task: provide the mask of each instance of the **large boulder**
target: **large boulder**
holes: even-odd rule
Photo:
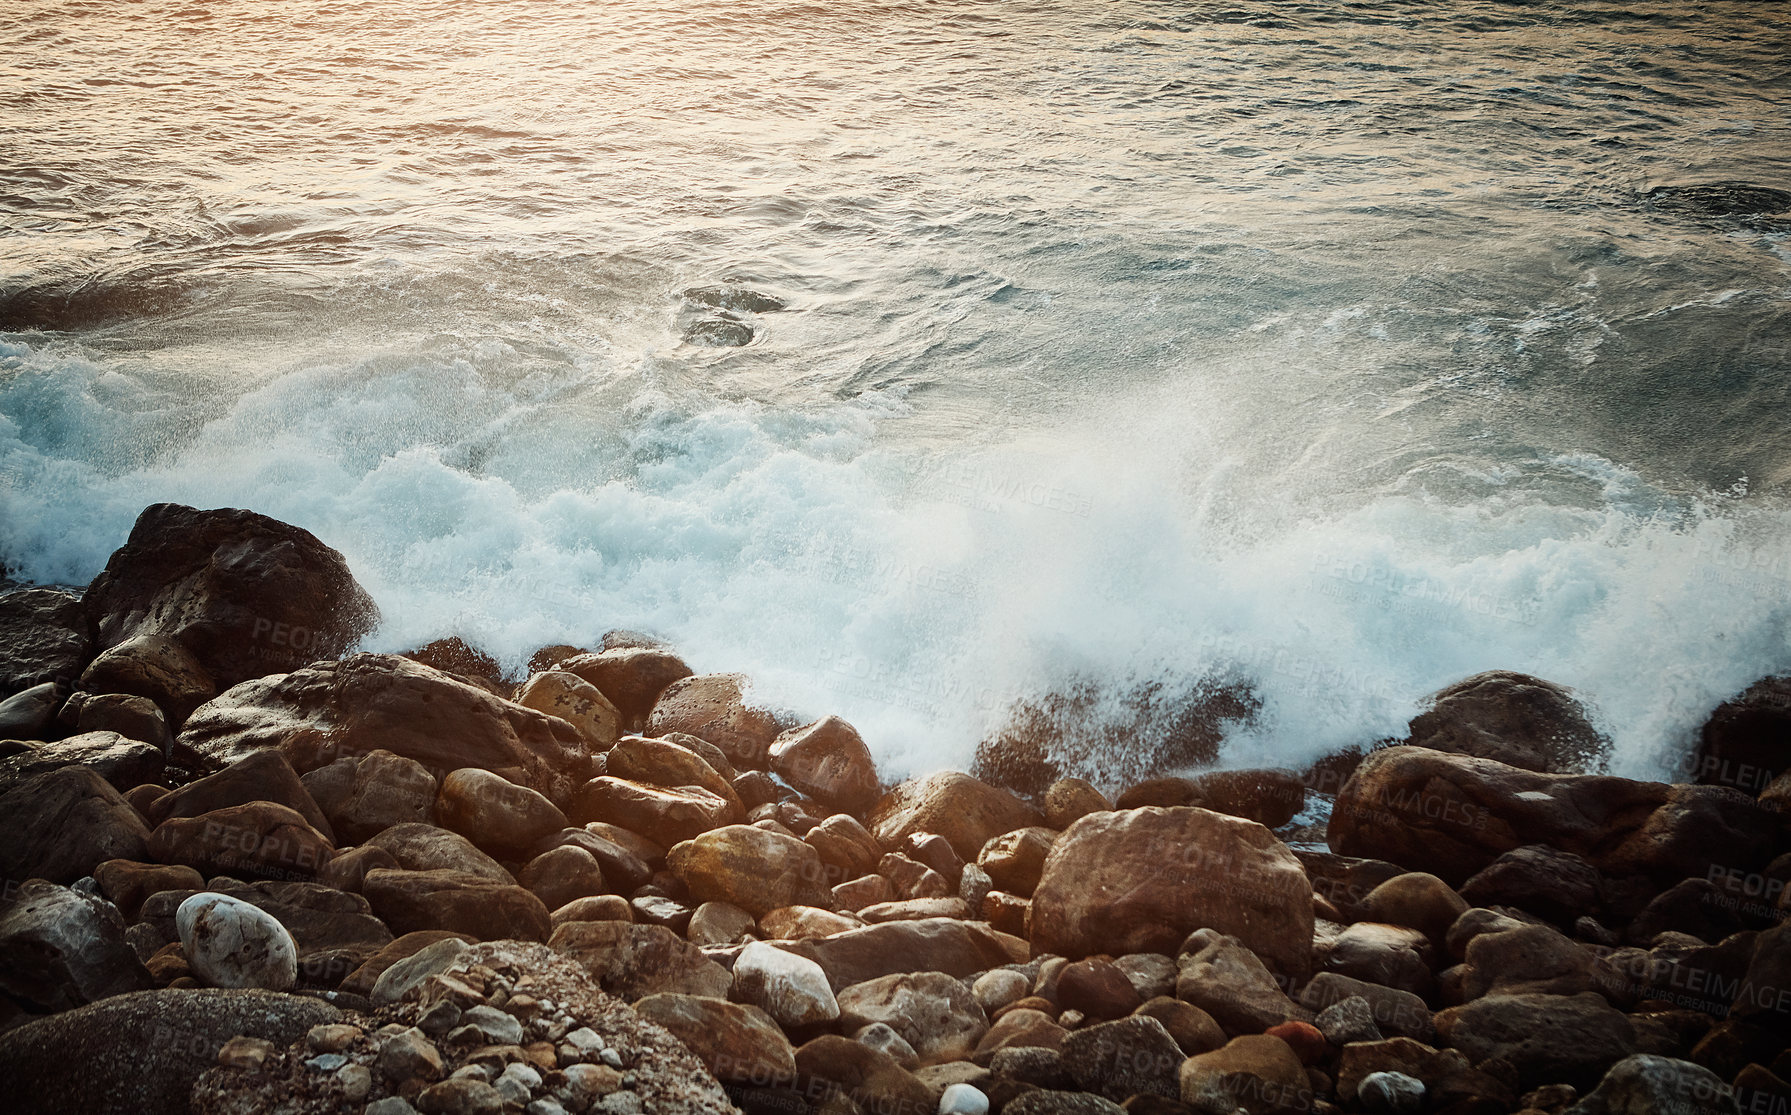
[[[174,504],[156,504],[142,511],[128,538],[86,592],[83,603],[100,651],[139,635],[163,636],[180,642],[196,656],[220,688],[342,654],[377,624],[378,610],[354,578],[341,554],[304,530],[252,512],[234,509],[201,510]]]
[[[575,823],[605,822],[641,835],[654,842],[667,847],[741,819],[739,799],[722,797],[696,785],[668,788],[605,775],[588,781],[572,798],[567,811]]]
[[[92,769],[116,789],[123,791],[158,781],[163,773],[165,761],[162,751],[151,744],[126,738],[113,731],[94,731],[56,741],[26,746],[0,759],[0,794],[35,776],[64,767],[78,765]]]
[[[569,827],[565,814],[542,794],[481,768],[465,768],[453,771],[441,781],[435,809],[439,825],[463,835],[486,852],[519,859],[550,836]]]
[[[762,942],[751,942],[744,947],[734,963],[732,995],[738,1000],[761,1008],[781,1025],[790,1028],[835,1021],[840,1015],[840,1007],[823,970],[815,962]]]
[[[173,818],[196,817],[215,810],[261,801],[285,806],[297,812],[313,828],[332,841],[335,837],[333,827],[283,754],[276,750],[252,753],[223,769],[159,797],[145,809],[145,817],[154,826]]]
[[[868,820],[869,829],[884,848],[898,851],[912,834],[927,831],[944,837],[963,862],[973,862],[989,839],[1017,829],[1042,825],[1043,819],[1038,811],[1011,793],[956,771],[942,771],[898,784],[878,802]]]
[[[779,947],[814,961],[823,969],[835,991],[894,973],[935,971],[961,978],[1008,964],[1025,961],[1024,942],[998,933],[983,924],[939,918],[914,921],[891,922],[838,933],[823,938],[776,943]]]
[[[0,908],[0,992],[30,1013],[50,1013],[77,1007],[118,993],[148,989],[154,982],[126,939],[124,919],[110,904],[74,890],[40,880],[30,880],[17,887]]]
[[[1609,753],[1610,743],[1592,725],[1581,705],[1566,688],[1528,675],[1504,671],[1480,673],[1444,688],[1431,697],[1431,707],[1410,721],[1408,744],[1493,760],[1532,771],[1555,773],[1582,773],[1600,767]]]
[[[1384,858],[1459,886],[1507,852],[1524,845],[1543,844],[1581,856],[1606,875],[1646,875],[1668,885],[1686,877],[1706,875],[1714,863],[1726,868],[1757,863],[1771,846],[1777,826],[1772,814],[1738,791],[1715,787],[1676,786],[1604,776],[1537,773],[1490,760],[1454,755],[1422,747],[1398,746],[1371,752],[1339,792],[1328,827],[1329,844],[1339,854]]]
[[[284,1046],[303,1037],[314,1026],[339,1022],[341,1011],[318,999],[261,990],[169,990],[142,991],[113,996],[92,1004],[26,1024],[0,1036],[0,1074],[8,1083],[7,1109],[15,1115],[186,1115],[195,1080],[216,1064],[219,1049],[234,1036],[249,1036]]]
[[[1616,1062],[1638,1051],[1636,1032],[1628,1017],[1616,1010],[1598,993],[1588,992],[1570,996],[1540,994],[1489,996],[1439,1013],[1435,1025],[1445,1041],[1477,1064],[1493,1058],[1504,1060],[1515,1070],[1521,1087],[1527,1090],[1551,1083],[1568,1083],[1583,1091],[1591,1090]]]
[[[314,877],[334,855],[334,846],[295,810],[270,802],[259,801],[213,810],[194,817],[174,817],[160,823],[151,834],[148,843],[149,856],[160,863],[190,865],[208,875],[225,874],[246,878],[305,879]]]
[[[1567,1109],[1564,1115],[1735,1115],[1739,1111],[1733,1088],[1710,1069],[1688,1061],[1656,1055],[1636,1054],[1617,1062],[1589,1095]]]
[[[588,771],[591,760],[579,732],[568,723],[501,698],[435,669],[396,655],[357,654],[340,661],[326,662],[238,685],[195,712],[180,733],[181,747],[218,766],[257,750],[279,747],[299,773],[309,772],[343,755],[365,755],[380,748],[417,761],[432,771],[446,772],[471,767],[492,771],[562,802]]]
[[[1175,996],[1203,1010],[1233,1034],[1260,1033],[1287,1021],[1312,1022],[1313,1012],[1292,1000],[1282,989],[1285,983],[1266,967],[1259,957],[1239,940],[1206,928],[1190,936],[1191,951],[1180,957]]]
[[[1699,743],[1680,773],[1687,781],[1735,788],[1757,797],[1778,775],[1791,768],[1791,676],[1766,677],[1718,707],[1701,729]]]
[[[175,639],[154,634],[137,634],[100,653],[84,670],[76,686],[83,694],[134,695],[151,700],[164,714],[170,726],[178,727],[200,705],[215,697],[218,686],[191,647]]]
[[[829,716],[778,735],[769,752],[772,769],[798,791],[844,813],[859,816],[876,803],[880,790],[877,774],[869,749],[853,726],[837,716]]]
[[[550,912],[536,895],[519,885],[502,883],[482,876],[449,870],[410,870],[376,869],[368,872],[360,888],[376,915],[396,934],[435,929],[461,933],[480,940],[512,939],[545,942],[551,930]]]
[[[517,692],[515,699],[519,704],[570,723],[577,729],[591,750],[601,752],[613,745],[621,733],[623,724],[621,715],[602,692],[579,676],[565,671],[551,670],[532,675]]]
[[[0,878],[18,880],[37,878],[67,884],[91,873],[98,864],[111,859],[147,860],[150,831],[137,811],[95,770],[76,764],[31,777],[0,796]]]
[[[382,749],[360,757],[344,756],[305,775],[303,783],[343,843],[360,843],[392,827],[405,824],[435,824],[435,802],[439,790],[438,779],[421,763]],[[276,756],[283,762],[283,753],[272,750],[256,754]]]
[[[1032,900],[1032,942],[1038,950],[1077,958],[1096,953],[1173,953],[1192,930],[1208,927],[1237,938],[1285,976],[1302,976],[1310,969],[1313,920],[1311,887],[1298,860],[1269,830],[1256,823],[1195,807],[1141,809],[1090,814],[1077,821],[1054,843]]]
[[[554,930],[548,945],[581,965],[606,991],[629,1001],[660,993],[725,998],[733,981],[728,971],[703,955],[702,951],[663,926],[634,924],[620,921],[565,922]]]
[[[0,592],[0,698],[6,698],[37,685],[58,681],[69,682],[79,675],[90,655],[90,637],[80,597],[64,590],[32,587]]]
[[[668,788],[691,786],[699,787],[731,803],[730,816],[735,819],[744,818],[745,809],[730,781],[696,750],[676,741],[634,736],[621,738],[607,753],[604,773],[614,777]]]
[[[28,688],[0,701],[0,740],[38,740],[61,734],[57,725],[58,712],[64,705],[66,686],[54,681],[48,681]]]
[[[647,720],[646,734],[658,737],[675,732],[688,733],[719,747],[735,766],[747,769],[764,769],[767,765],[769,747],[781,728],[771,711],[746,703],[747,680],[740,674],[688,676],[669,684],[658,697]]]
[[[626,646],[609,648],[599,652],[574,655],[559,662],[555,668],[575,675],[597,688],[613,705],[628,725],[644,722],[668,686],[692,675],[689,667],[673,653],[657,647]]]
[[[832,903],[825,872],[814,847],[792,836],[749,825],[732,825],[701,834],[670,849],[666,867],[689,887],[691,894],[700,901],[725,901],[760,917],[774,909],[797,905],[827,906]]]
[[[987,1017],[964,981],[940,972],[894,973],[848,987],[838,993],[841,1027],[851,1032],[880,1022],[891,1027],[914,1049],[924,1064],[968,1060],[989,1028]]]

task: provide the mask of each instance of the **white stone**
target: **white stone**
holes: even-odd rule
[[[782,1026],[795,1027],[837,1020],[840,1009],[824,970],[814,961],[765,943],[755,942],[744,946],[735,962],[733,990],[736,1000],[762,1008]]]
[[[986,972],[976,979],[972,987],[972,994],[986,1013],[992,1014],[997,1010],[1029,995],[1032,983],[1022,973],[1009,969],[999,968]]]
[[[1422,1082],[1406,1074],[1390,1071],[1382,1071],[1369,1074],[1360,1081],[1357,1088],[1358,1098],[1363,1107],[1373,1112],[1381,1112],[1387,1115],[1418,1115],[1424,1108],[1426,1089]]]
[[[937,1110],[939,1115],[987,1115],[990,1105],[987,1096],[974,1086],[963,1083],[955,1083],[946,1088],[942,1096]]]
[[[186,958],[196,978],[212,987],[284,990],[295,985],[297,974],[297,950],[291,935],[277,919],[247,902],[214,892],[203,892],[187,898],[176,911],[176,925]]]

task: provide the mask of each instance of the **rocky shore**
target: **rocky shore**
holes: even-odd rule
[[[1127,785],[1093,785],[1068,744],[1038,723],[985,743],[975,769],[886,782],[854,727],[835,716],[799,724],[754,704],[745,678],[694,674],[670,647],[622,630],[591,647],[542,647],[522,679],[455,639],[400,656],[352,652],[379,617],[340,555],[306,532],[249,512],[154,505],[85,593],[19,586],[0,594],[0,1062],[10,1112],[435,1115],[750,1112],[843,1115],[1376,1112],[1391,1115],[1791,1115],[1791,678],[1768,678],[1714,710],[1672,784],[1600,774],[1607,746],[1568,690],[1518,673],[1482,674],[1436,693],[1403,742],[1375,742],[1302,771],[1153,771]],[[1215,716],[1249,715],[1244,693],[1212,700]],[[1319,803],[1330,807],[1322,833],[1294,821]]]

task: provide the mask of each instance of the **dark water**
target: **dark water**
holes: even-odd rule
[[[380,648],[457,632],[518,662],[535,646],[628,625],[669,635],[700,669],[746,669],[775,703],[848,715],[893,768],[959,762],[1017,696],[1082,683],[1110,691],[1216,676],[1253,683],[1265,704],[1227,758],[1279,762],[1398,731],[1424,692],[1478,668],[1523,668],[1580,687],[1618,743],[1618,768],[1647,773],[1715,701],[1791,661],[1788,252],[1791,174],[1791,27],[1780,3],[872,3],[856,4],[282,3],[0,4],[0,559],[24,579],[85,582],[147,501],[248,506],[303,524],[345,552],[386,613]]]

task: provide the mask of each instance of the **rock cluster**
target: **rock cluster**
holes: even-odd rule
[[[373,613],[338,555],[307,534],[249,513],[153,507],[86,596],[30,588],[0,596],[0,700],[0,857],[9,888],[0,916],[0,1060],[21,1111],[557,1115],[747,1111],[810,1113],[1323,1113],[1592,1115],[1786,1110],[1791,1064],[1791,869],[1776,681],[1762,682],[1717,712],[1676,784],[1597,774],[1608,745],[1567,690],[1518,674],[1478,675],[1440,692],[1408,740],[1296,772],[1204,772],[1103,789],[1028,761],[1006,785],[946,770],[888,785],[860,734],[837,716],[798,723],[755,704],[746,678],[693,672],[669,649],[621,632],[594,648],[545,647],[516,685],[491,660],[453,639],[401,655],[349,654]],[[1290,822],[1327,805],[1326,851]]]

